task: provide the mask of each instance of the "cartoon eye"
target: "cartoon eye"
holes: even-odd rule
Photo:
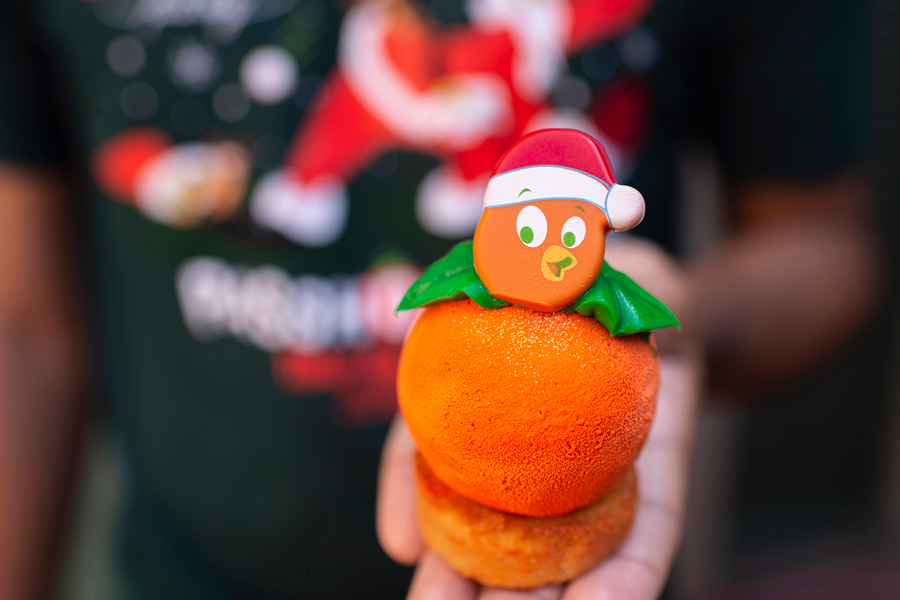
[[[546,217],[540,209],[532,205],[524,207],[518,214],[516,225],[519,237],[524,244],[529,247],[536,247],[543,243],[546,237],[547,229],[547,224]]]
[[[569,248],[574,248],[581,244],[585,236],[586,230],[585,221],[581,218],[576,216],[568,219],[563,226],[561,238],[564,245]]]

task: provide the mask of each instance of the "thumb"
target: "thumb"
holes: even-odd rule
[[[399,563],[411,565],[417,562],[424,551],[425,546],[419,531],[416,517],[415,496],[416,492],[414,459],[416,451],[414,442],[399,412],[395,417],[384,446],[380,467],[376,511],[376,525],[378,538],[382,547],[391,558]]]

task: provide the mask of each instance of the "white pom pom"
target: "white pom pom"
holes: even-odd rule
[[[345,186],[336,178],[321,178],[314,183],[302,183],[286,170],[277,170],[264,175],[257,184],[252,194],[250,211],[255,224],[275,231],[301,245],[308,247],[325,247],[336,241],[344,233],[348,212],[348,198]]]
[[[607,195],[607,213],[612,231],[623,231],[631,229],[641,222],[645,213],[645,205],[643,197],[638,190],[629,186],[614,184],[610,189]]]

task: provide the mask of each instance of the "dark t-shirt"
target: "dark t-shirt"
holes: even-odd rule
[[[498,0],[423,3],[420,11],[317,0],[40,0],[28,3],[11,0],[0,12],[0,157],[29,164],[74,166],[87,176],[89,222],[104,370],[114,429],[127,458],[126,507],[121,537],[123,574],[133,597],[402,597],[409,572],[391,564],[374,541],[373,492],[380,442],[395,405],[393,388],[400,341],[411,316],[392,312],[397,300],[420,268],[472,233],[486,176],[507,144],[529,129],[558,125],[583,127],[605,142],[620,181],[639,187],[647,201],[647,220],[635,231],[672,247],[677,146],[692,136],[711,141],[731,178],[813,178],[831,175],[859,157],[865,148],[863,2],[660,2],[641,27],[627,28],[628,15],[597,13],[596,4],[577,0],[516,5]]]

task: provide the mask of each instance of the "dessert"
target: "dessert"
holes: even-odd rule
[[[490,509],[460,496],[435,476],[422,458],[417,456],[417,466],[419,503],[418,508],[420,528],[429,547],[444,558],[455,570],[487,586],[524,589],[570,580],[597,564],[619,544],[628,532],[634,513],[637,496],[636,476],[630,470],[613,488],[598,501],[571,513],[556,517],[540,518],[526,517]]]
[[[472,243],[462,243],[429,268],[407,293],[399,309],[425,307],[405,342],[398,374],[399,405],[418,447],[419,522],[425,541],[457,571],[490,586],[526,588],[570,580],[601,560],[625,538],[638,496],[632,466],[648,434],[654,411],[658,376],[657,349],[649,331],[678,324],[671,312],[627,277],[603,262],[604,240],[609,231],[632,228],[643,218],[643,199],[635,189],[616,185],[603,146],[586,134],[572,130],[540,130],[517,141],[499,161],[485,193],[485,209]]]
[[[495,509],[533,517],[559,516],[596,501],[618,481],[636,458],[652,421],[658,377],[653,341],[641,336],[612,336],[594,319],[577,314],[535,311],[513,306],[495,311],[484,310],[470,300],[435,305],[422,313],[406,341],[398,378],[401,408],[420,452],[437,477],[469,499]]]

